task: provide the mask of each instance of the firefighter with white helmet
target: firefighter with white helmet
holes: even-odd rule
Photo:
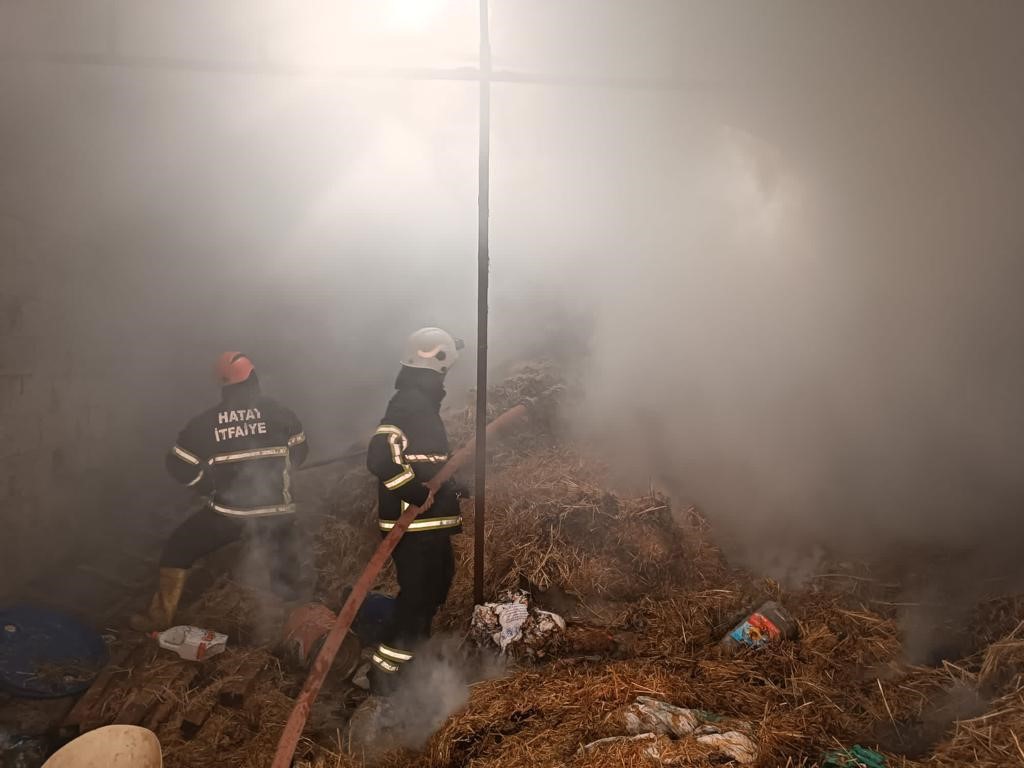
[[[444,376],[458,358],[458,351],[464,347],[463,342],[442,329],[434,327],[426,327],[415,332],[407,340],[402,365],[411,368],[422,368],[432,370]]]
[[[382,420],[370,442],[366,466],[379,480],[379,527],[383,536],[392,529],[403,511],[413,504],[422,510],[393,551],[400,589],[392,628],[373,653],[370,680],[374,693],[388,694],[394,690],[403,670],[414,660],[417,646],[429,636],[432,619],[446,599],[455,572],[450,536],[461,531],[460,497],[467,494],[452,481],[437,488],[430,482],[449,458],[448,436],[440,414],[445,377],[458,358],[463,343],[442,329],[430,327],[414,332],[407,341],[393,395]]]

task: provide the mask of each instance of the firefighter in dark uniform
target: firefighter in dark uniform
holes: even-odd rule
[[[467,494],[452,481],[438,488],[430,482],[449,457],[448,435],[440,415],[445,376],[456,360],[463,343],[439,328],[424,328],[410,336],[395,387],[397,391],[387,406],[386,413],[369,444],[367,467],[379,480],[379,526],[384,536],[410,504],[422,509],[394,550],[392,557],[396,567],[400,591],[397,599],[393,626],[373,652],[370,679],[373,692],[386,695],[394,691],[404,669],[413,661],[417,646],[430,635],[432,618],[446,599],[455,572],[450,536],[461,531],[460,497]]]
[[[146,614],[131,617],[132,627],[144,631],[167,628],[173,620],[191,566],[202,557],[250,533],[269,550],[269,568],[272,587],[285,599],[294,599],[299,582],[297,534],[294,524],[295,506],[290,492],[291,472],[304,461],[309,451],[302,425],[292,411],[262,393],[252,361],[240,352],[225,352],[218,360],[215,371],[222,388],[221,403],[190,420],[166,458],[167,471],[178,481],[207,497],[205,505],[176,529],[165,546],[160,562],[159,586]]]

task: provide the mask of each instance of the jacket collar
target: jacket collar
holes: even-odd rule
[[[444,376],[436,371],[420,368],[415,368],[402,365],[394,386],[398,390],[416,390],[424,395],[439,408],[446,394],[444,387]]]

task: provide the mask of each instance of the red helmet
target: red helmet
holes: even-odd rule
[[[230,351],[222,354],[215,365],[215,374],[219,383],[223,386],[237,384],[246,380],[256,370],[249,357],[240,352]]]

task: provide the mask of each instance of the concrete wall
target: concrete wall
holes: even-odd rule
[[[115,417],[102,396],[103,375],[99,359],[84,348],[76,297],[90,290],[89,280],[77,266],[88,262],[89,254],[82,246],[20,219],[0,213],[0,263],[3,277],[0,283],[0,514],[3,520],[3,534],[0,538],[0,561],[5,565],[1,594],[21,579],[64,557],[75,542],[81,541],[87,519],[80,512],[98,500],[111,444],[107,434]]]

